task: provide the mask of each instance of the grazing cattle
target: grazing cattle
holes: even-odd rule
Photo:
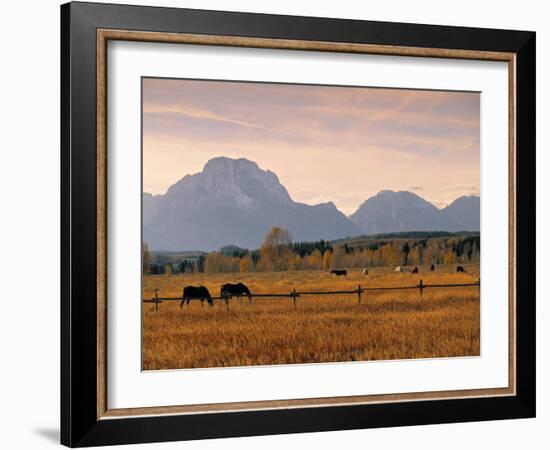
[[[242,295],[246,295],[248,298],[250,304],[252,300],[252,296],[250,291],[248,287],[241,282],[235,284],[227,283],[222,286],[220,292],[220,297],[225,297],[234,296],[242,300]]]
[[[368,268],[364,268],[362,272],[364,276],[368,276],[369,272]]]
[[[430,271],[435,271],[435,267],[434,264],[431,264]]]
[[[459,272],[465,272],[465,270],[463,266],[457,266],[456,271]]]
[[[402,273],[405,270],[400,266],[399,266],[395,268],[394,272]]]
[[[201,299],[201,305],[203,305],[204,300],[207,300],[209,305],[213,307],[213,301],[211,296],[208,290],[205,286],[201,285],[202,286],[186,286],[183,290],[182,301],[180,305],[181,308],[186,301],[188,305],[191,299]]]
[[[333,269],[335,270],[331,270],[330,275],[334,274],[338,277],[343,276],[347,276],[347,270],[345,269]]]
[[[418,274],[419,272],[419,271],[418,267],[414,267],[411,272],[413,274]]]

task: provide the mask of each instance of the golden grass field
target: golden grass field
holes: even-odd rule
[[[254,299],[252,303],[231,298],[228,309],[223,301],[215,301],[213,308],[194,300],[180,309],[179,301],[161,302],[157,313],[153,304],[143,303],[143,369],[148,370],[304,363],[472,356],[480,354],[480,313],[479,290],[476,286],[444,289],[426,289],[421,298],[418,289],[408,291],[363,292],[362,303],[358,305],[357,295],[311,296],[299,297],[295,309],[290,298],[272,299]],[[391,268],[371,268],[369,276],[365,278],[359,269],[348,271],[348,276],[337,278],[325,271],[265,272],[237,274],[214,274],[150,275],[144,277],[144,298],[151,298],[156,288],[160,297],[180,297],[185,285],[205,285],[213,296],[219,296],[220,285],[227,282],[244,282],[253,293],[289,293],[294,287],[298,291],[352,290],[358,287],[402,286],[417,285],[420,279],[425,283],[475,283],[479,277],[479,265],[464,265],[467,273],[455,273],[455,265],[438,266],[433,274],[425,267],[420,267],[420,274],[394,273]]]

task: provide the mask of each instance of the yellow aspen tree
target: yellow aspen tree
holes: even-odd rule
[[[279,227],[273,227],[267,234],[264,241],[260,249],[260,258],[262,262],[262,266],[267,270],[282,271],[287,269],[292,253],[291,247],[292,243],[292,238],[290,233],[287,229]]]
[[[253,263],[253,262],[250,256],[245,256],[240,259],[239,264],[239,271],[240,273],[244,273],[252,271]]]
[[[456,258],[453,252],[452,251],[448,251],[445,256],[444,259],[444,264],[455,264],[456,262]]]
[[[313,269],[321,269],[323,266],[323,260],[321,252],[317,249],[315,249],[310,256],[311,256],[312,266]]]
[[[333,249],[332,254],[330,260],[330,268],[339,268],[342,264],[343,266],[343,257],[345,253],[344,249],[340,246],[337,245],[333,247]]]
[[[173,268],[171,264],[169,263],[168,263],[164,265],[164,274],[167,275],[172,275],[173,271]]]
[[[420,250],[418,246],[416,246],[410,251],[409,256],[409,260],[411,265],[419,265],[420,263]]]
[[[331,258],[331,252],[330,250],[326,250],[323,255],[323,269],[327,270],[328,269],[330,268]]]

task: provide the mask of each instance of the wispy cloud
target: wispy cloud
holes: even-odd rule
[[[475,184],[455,184],[448,186],[448,193],[449,197],[455,197],[465,195],[479,195],[480,193],[479,185]]]
[[[341,211],[351,212],[368,197],[384,189],[421,191],[423,197],[439,205],[447,204],[458,196],[479,192],[479,94],[374,88],[355,88],[257,83],[180,80],[144,79],[144,136],[144,186],[153,193],[163,193],[168,186],[188,173],[200,171],[207,160],[215,156],[245,157],[276,173],[295,200],[307,203],[333,201]]]
[[[256,123],[237,119],[222,115],[220,115],[210,111],[186,106],[178,105],[145,104],[144,104],[143,109],[143,114],[169,114],[181,116],[188,118],[203,120],[208,120],[226,123],[244,127],[270,131],[283,132],[287,131],[269,127]]]
[[[479,185],[475,184],[452,184],[447,186],[447,187],[456,191],[479,191]]]

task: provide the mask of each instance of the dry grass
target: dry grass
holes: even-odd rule
[[[363,293],[363,304],[358,304],[356,295],[314,296],[300,297],[294,309],[290,298],[274,299],[255,299],[252,304],[232,299],[228,310],[223,302],[215,302],[215,307],[202,306],[198,300],[180,309],[179,302],[163,302],[156,313],[152,304],[143,304],[143,361],[145,370],[255,365],[469,356],[480,355],[480,339],[479,291],[477,287],[443,289],[426,289],[421,299],[418,290]],[[393,273],[390,268],[372,269],[366,279],[359,270],[351,271],[347,278],[330,277],[326,271],[311,271],[235,274],[199,274],[144,277],[144,296],[151,298],[156,287],[161,297],[181,296],[183,286],[204,284],[214,296],[218,296],[221,283],[242,281],[255,293],[284,293],[293,290],[345,290],[371,286],[414,286],[421,278],[424,283],[466,283],[478,281],[479,265],[467,265],[465,274],[453,273],[454,266],[437,268],[435,274],[422,267],[419,275]]]

